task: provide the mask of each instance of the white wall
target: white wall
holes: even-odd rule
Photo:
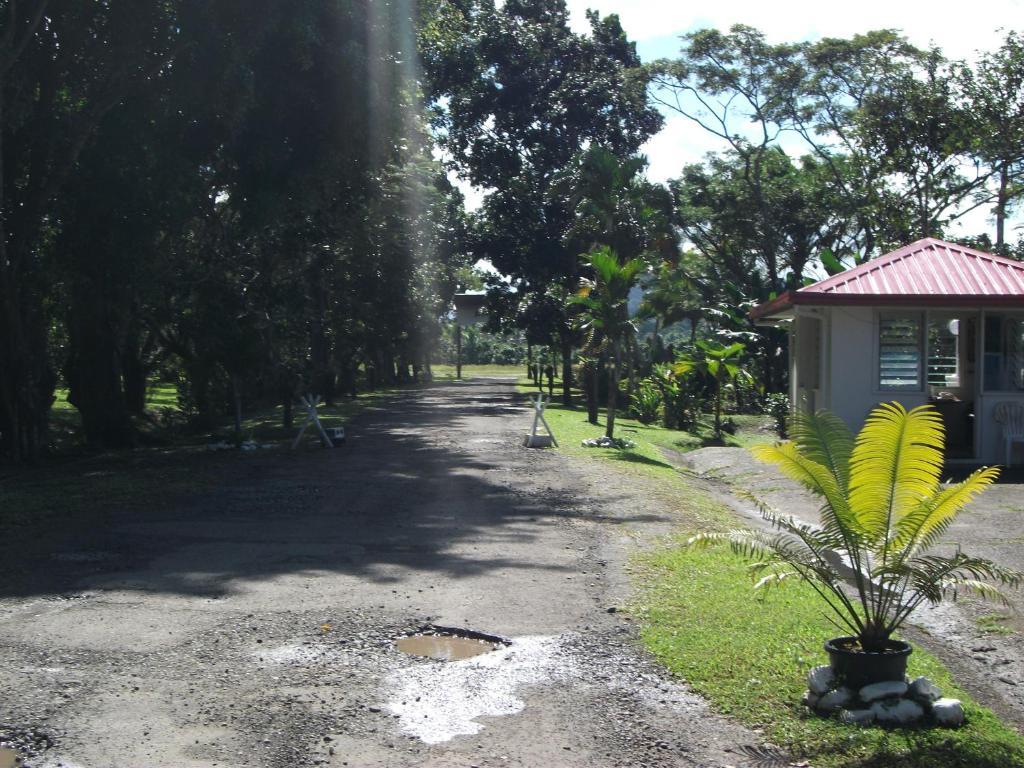
[[[887,391],[878,389],[877,319],[879,312],[900,311],[900,307],[846,307],[838,306],[804,311],[823,318],[820,343],[821,365],[818,387],[805,390],[813,393],[816,407],[830,410],[839,416],[855,431],[859,430],[870,411],[879,403],[895,401],[909,409],[928,403],[928,393],[923,370],[921,391]],[[980,366],[976,366],[978,377],[972,382],[973,392],[966,386],[963,394],[975,402],[977,451],[976,461],[988,464],[1003,463],[1004,456],[999,426],[993,422],[992,413],[995,403],[1005,400],[1024,401],[1024,393],[986,393],[981,391]],[[812,384],[815,378],[803,369],[813,363],[815,356],[806,349],[813,336],[808,318],[798,317],[793,326],[798,338],[791,363],[796,382]],[[983,325],[979,317],[976,349],[981,350]],[[1015,452],[1014,463],[1024,463],[1024,448],[1018,447]],[[798,402],[800,392],[795,385],[791,393]],[[929,314],[921,310],[922,322],[926,323]],[[806,348],[799,349],[802,340]],[[942,316],[938,309],[934,314]]]
[[[841,417],[854,431],[859,430],[868,414],[878,403],[896,401],[909,409],[925,403],[927,399],[926,392],[882,391],[878,390],[878,367],[876,309],[868,307],[840,307],[828,307],[830,385],[825,406]]]

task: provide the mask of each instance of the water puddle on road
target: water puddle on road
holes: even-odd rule
[[[446,631],[420,632],[399,638],[396,642],[396,647],[403,653],[445,661],[455,661],[475,657],[505,647],[508,643],[499,638],[468,631],[461,633],[457,630],[444,630]]]
[[[0,768],[15,768],[20,765],[18,754],[12,749],[4,748],[0,748]]]
[[[383,679],[383,686],[387,701],[385,709],[397,717],[402,731],[428,744],[438,744],[462,735],[476,734],[484,727],[479,718],[515,715],[526,707],[525,696],[521,698],[520,688],[542,684],[551,685],[578,676],[575,661],[563,648],[562,638],[519,636],[511,644],[505,639],[494,651],[451,663],[413,663],[394,670]]]

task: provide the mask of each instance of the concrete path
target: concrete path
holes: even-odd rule
[[[629,613],[618,611],[630,593],[623,566],[634,547],[672,529],[674,516],[640,480],[612,477],[599,466],[520,446],[531,416],[509,382],[478,380],[419,390],[366,413],[349,425],[349,443],[336,451],[262,452],[224,459],[223,478],[207,493],[113,510],[58,530],[27,530],[5,543],[0,592],[0,734],[38,768],[253,766],[744,766],[743,749],[758,744],[755,735],[708,711],[703,702],[664,675],[639,648]],[[394,639],[427,624],[468,627],[511,638],[510,647],[466,661],[445,662],[407,656],[395,650]]]

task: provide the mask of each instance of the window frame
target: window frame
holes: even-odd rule
[[[981,385],[980,390],[982,395],[1019,396],[1024,395],[1024,381],[1021,382],[1021,387],[1017,389],[999,389],[989,388],[989,377],[985,359],[986,351],[986,346],[988,342],[987,325],[987,318],[995,316],[1015,319],[1024,325],[1024,312],[1009,310],[986,310],[983,315],[980,324],[982,332],[980,340]]]
[[[923,394],[927,391],[926,372],[927,361],[926,328],[927,319],[926,312],[896,308],[876,309],[874,314],[873,351],[873,375],[874,393],[879,394],[884,393]],[[881,341],[882,321],[890,318],[913,319],[917,322],[917,346],[918,350],[917,371],[917,384],[912,387],[883,386],[882,381]]]

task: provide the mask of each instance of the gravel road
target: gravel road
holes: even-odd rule
[[[221,459],[222,476],[210,491],[80,518],[56,531],[27,528],[1,546],[0,574],[0,741],[16,748],[33,768],[260,766],[742,766],[747,754],[766,754],[756,735],[713,713],[683,685],[667,677],[638,646],[632,619],[623,609],[630,591],[624,567],[631,552],[670,530],[678,513],[638,478],[611,476],[592,463],[520,446],[531,415],[509,381],[479,379],[418,390],[365,413],[348,425],[350,441],[338,450],[264,451]],[[473,659],[449,663],[403,655],[393,640],[427,624],[468,627],[511,638],[511,646]]]

